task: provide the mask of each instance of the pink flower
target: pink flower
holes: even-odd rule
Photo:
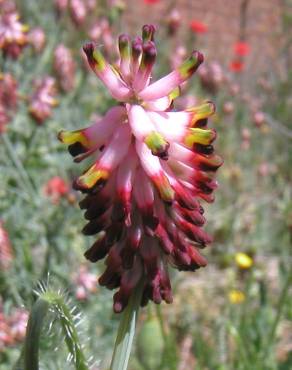
[[[33,46],[34,50],[38,53],[40,53],[43,49],[46,43],[46,36],[44,31],[41,27],[37,27],[28,32],[28,37],[29,43]]]
[[[74,87],[75,81],[75,63],[73,59],[71,51],[67,47],[62,44],[57,46],[54,52],[54,69],[56,74],[58,78],[59,84],[63,91],[67,92],[71,91]]]
[[[175,35],[181,24],[182,20],[182,19],[181,15],[177,8],[173,8],[167,18],[167,22],[168,32],[170,36],[171,36]]]
[[[241,56],[245,56],[249,54],[250,52],[250,47],[248,43],[244,41],[239,41],[235,43],[234,47],[234,51],[236,55]]]
[[[3,106],[1,102],[0,103],[0,134],[3,134],[7,129],[7,125],[10,121],[10,117],[8,115],[7,109]]]
[[[17,89],[18,85],[17,81],[14,78],[10,73],[6,73],[2,74],[0,72],[0,102],[8,109],[13,110],[17,107],[18,97]]]
[[[12,263],[14,257],[10,240],[8,233],[5,229],[2,221],[0,219],[0,270],[5,270],[9,269]]]
[[[69,3],[69,8],[72,20],[78,26],[82,25],[84,22],[87,15],[87,13],[86,4],[81,0],[71,0]]]
[[[226,101],[225,103],[224,101],[223,107],[223,111],[225,114],[229,114],[228,115],[233,113],[235,108],[234,107],[234,103],[231,101]]]
[[[265,122],[265,116],[264,112],[260,111],[257,111],[253,113],[253,117],[252,118],[254,123],[257,127],[261,127]]]
[[[34,84],[35,90],[30,100],[30,104],[29,109],[30,113],[35,120],[38,124],[42,124],[45,120],[51,117],[52,113],[52,108],[57,105],[57,101],[55,97],[56,94],[55,79],[49,76],[43,78],[38,80]]]
[[[111,55],[116,51],[115,48],[112,32],[108,19],[104,18],[102,18],[92,25],[88,33],[91,40],[95,42],[98,42],[102,44],[106,53],[106,55]]]
[[[58,12],[61,13],[65,11],[67,9],[68,5],[68,0],[54,0],[54,4]]]
[[[9,319],[11,333],[13,337],[15,342],[17,342],[22,341],[25,337],[27,323],[29,315],[28,311],[27,310],[18,308],[12,314]]]
[[[2,49],[5,56],[9,56],[12,58],[17,59],[21,52],[23,47],[27,44],[27,34],[28,27],[19,21],[19,15],[14,10],[10,10],[6,11],[4,10],[0,16],[0,49]]]
[[[76,290],[75,295],[78,300],[86,300],[88,297],[90,293],[96,292],[96,288],[98,280],[95,274],[90,273],[86,267],[85,266],[81,266],[78,272],[75,276],[74,278],[74,282],[76,285]]]
[[[23,340],[25,336],[27,323],[28,319],[28,313],[25,309],[19,308],[13,309],[11,314],[9,316],[4,314],[2,306],[0,299],[0,352],[5,347],[14,345],[19,342]]]
[[[190,27],[193,32],[199,34],[203,34],[207,32],[208,30],[208,26],[204,23],[200,21],[196,20],[192,20],[190,24]]]
[[[12,114],[16,111],[18,100],[18,94],[17,89],[18,85],[16,81],[11,74],[7,73],[1,74],[0,72],[0,134],[6,131],[6,126],[11,120]]]
[[[224,76],[223,71],[221,66],[218,62],[214,61],[205,66],[205,65],[200,68],[199,72],[199,76],[202,84],[204,88],[208,91],[212,93],[216,93],[219,89],[224,80]]]
[[[114,68],[103,56],[100,49],[95,47],[93,43],[87,43],[83,48],[92,69],[119,104],[108,111],[103,118],[87,128],[71,132],[61,131],[58,138],[67,145],[70,153],[77,163],[92,155],[94,162],[74,183],[74,188],[86,194],[80,205],[88,222],[82,230],[85,235],[97,235],[96,241],[84,255],[91,261],[95,262],[106,257],[106,270],[99,279],[100,284],[110,289],[119,288],[114,297],[114,310],[119,313],[124,309],[133,290],[142,279],[143,295],[141,304],[145,305],[151,298],[156,304],[162,301],[173,302],[168,269],[169,264],[180,270],[193,271],[206,264],[206,260],[198,251],[212,241],[211,237],[201,228],[205,222],[200,199],[210,202],[214,200],[213,191],[217,186],[214,174],[223,161],[214,153],[213,142],[216,137],[215,131],[207,128],[207,120],[215,111],[214,103],[206,102],[199,106],[180,111],[173,111],[172,105],[181,85],[192,76],[203,61],[203,55],[195,50],[189,58],[169,74],[155,82],[151,82],[151,75],[156,56],[156,47],[154,41],[155,26],[144,25],[141,38],[137,37],[132,40],[126,34],[119,37],[120,62],[118,68]]]

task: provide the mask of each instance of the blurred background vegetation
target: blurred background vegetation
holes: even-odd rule
[[[106,369],[109,364],[119,317],[112,312],[112,293],[97,286],[97,279],[103,264],[89,265],[82,255],[91,242],[79,233],[84,223],[78,205],[79,195],[71,189],[71,181],[80,172],[56,137],[61,128],[72,129],[86,126],[113,105],[112,100],[96,77],[88,70],[81,51],[83,43],[90,39],[103,45],[104,51],[113,63],[116,58],[116,37],[120,32],[138,33],[143,24],[153,22],[157,25],[158,60],[155,72],[156,78],[171,70],[195,47],[205,53],[205,63],[184,89],[176,107],[185,107],[204,100],[213,100],[218,108],[211,125],[218,131],[217,150],[225,162],[218,175],[220,185],[215,203],[207,207],[208,228],[215,241],[206,252],[209,262],[206,268],[195,273],[172,273],[175,303],[157,308],[154,304],[141,311],[136,341],[130,369],[227,370],[287,370],[292,368],[292,299],[291,295],[292,177],[291,171],[292,155],[291,93],[292,83],[291,27],[292,23],[291,0],[240,0],[221,2],[142,0],[138,1],[72,0],[26,1],[0,0],[0,230],[0,369],[12,369],[20,355],[29,310],[36,299],[35,290],[39,281],[64,295],[79,312],[82,319],[78,328],[86,356],[94,355],[92,369]],[[41,349],[41,364],[44,369],[70,369],[75,367],[67,359],[67,351],[56,314],[50,312],[42,334]],[[14,33],[14,42],[8,35],[8,31]]]

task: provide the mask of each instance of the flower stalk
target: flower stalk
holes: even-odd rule
[[[141,300],[142,290],[142,286],[140,283],[136,288],[131,296],[128,304],[122,314],[120,314],[121,318],[116,339],[114,350],[112,358],[110,370],[126,370],[128,365],[129,360],[134,337],[135,333],[136,324]]]

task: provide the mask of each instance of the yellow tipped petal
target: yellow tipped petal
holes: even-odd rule
[[[203,55],[199,52],[198,51],[194,51],[191,56],[180,65],[177,69],[183,79],[186,79],[190,77],[197,69],[204,59]]]
[[[170,203],[173,201],[175,193],[171,186],[167,177],[165,176],[161,176],[157,178],[153,178],[153,181],[159,192],[161,199],[165,201],[166,202]]]
[[[178,87],[174,89],[168,96],[170,100],[174,100],[180,96],[181,92],[181,91],[180,87]]]
[[[63,143],[69,145],[76,143],[76,142],[80,142],[83,146],[87,147],[89,146],[89,142],[87,138],[85,136],[83,132],[83,130],[78,130],[76,131],[61,131],[58,135],[58,139]]]
[[[208,145],[213,142],[216,137],[216,134],[214,130],[209,130],[198,128],[190,128],[189,130],[189,134],[186,135],[185,140],[185,144],[189,147],[191,148],[194,144],[197,144]]]
[[[215,110],[215,106],[214,103],[210,102],[207,102],[199,106],[195,107],[188,108],[187,111],[194,113],[193,120],[192,118],[192,123],[193,123],[201,119],[204,119],[209,117],[214,114]]]
[[[87,172],[78,178],[77,183],[81,188],[85,188],[89,189],[91,188],[97,183],[101,181],[105,181],[107,180],[109,176],[109,172],[103,169],[98,169],[96,165],[92,165]]]
[[[106,63],[104,56],[102,54],[99,49],[95,49],[93,52],[92,56],[96,64],[95,68],[96,67],[98,71],[101,71],[105,69]]]
[[[159,132],[153,131],[145,138],[144,143],[145,141],[145,143],[151,151],[153,155],[156,155],[163,158],[168,156],[167,155],[167,151],[169,147],[169,144]]]

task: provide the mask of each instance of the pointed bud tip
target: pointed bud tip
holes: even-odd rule
[[[88,58],[92,56],[94,49],[94,43],[92,42],[86,42],[88,43],[84,44],[83,49],[84,52]]]
[[[149,40],[153,41],[154,39],[154,34],[156,30],[156,27],[154,25],[150,24],[150,25],[147,24],[142,27],[142,37],[144,41],[148,41]]]
[[[129,44],[130,38],[127,34],[121,34],[118,39],[119,44],[122,45],[126,45],[128,42]]]
[[[192,57],[196,58],[197,61],[199,65],[203,63],[204,61],[204,55],[200,52],[196,50],[195,49],[192,53]]]
[[[205,102],[211,106],[211,108],[212,113],[213,115],[216,111],[216,106],[214,102],[208,100],[208,101]]]

